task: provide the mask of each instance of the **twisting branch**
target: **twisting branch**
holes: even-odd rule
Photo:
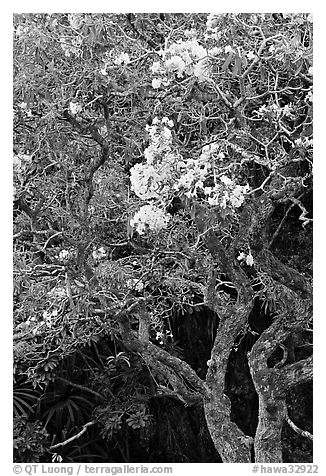
[[[313,441],[313,436],[310,432],[303,430],[296,426],[293,422],[289,417],[287,413],[285,419],[288,424],[295,432],[304,437],[306,437]]]
[[[71,442],[79,438],[86,432],[88,428],[96,423],[96,419],[92,421],[85,424],[80,432],[68,439],[64,441],[51,446],[50,447],[49,449],[51,450],[55,449],[59,447],[65,446]]]
[[[281,343],[279,347],[282,348],[283,352],[283,356],[281,360],[275,364],[274,368],[278,368],[282,367],[285,363],[288,357],[288,351],[285,345],[282,344]]]
[[[312,355],[307,358],[286,366],[281,369],[280,378],[282,382],[283,387],[289,389],[301,383],[304,383],[313,379],[313,357]]]

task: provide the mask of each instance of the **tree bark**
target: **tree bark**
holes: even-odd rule
[[[281,298],[278,314],[271,326],[264,331],[253,347],[249,355],[249,366],[254,385],[259,397],[259,419],[254,442],[255,462],[264,463],[282,463],[282,442],[281,437],[283,425],[287,418],[286,395],[287,391],[294,386],[305,381],[309,381],[312,377],[312,357],[302,361],[280,368],[268,368],[267,360],[277,348],[290,334],[303,327],[311,318],[311,312],[312,304],[310,299],[302,299],[301,294],[307,295],[307,292],[300,283],[299,295],[280,284],[276,286]],[[289,284],[293,288],[295,280],[291,280]],[[287,269],[288,275],[292,274]]]

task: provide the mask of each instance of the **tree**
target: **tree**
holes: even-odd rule
[[[312,20],[309,14],[120,14],[27,14],[14,16],[14,145],[15,375],[26,385],[34,384],[36,404],[30,407],[32,390],[25,391],[26,402],[16,411],[21,426],[21,415],[29,415],[30,421],[42,422],[58,439],[47,449],[52,453],[73,444],[94,425],[110,438],[124,423],[134,430],[148,427],[152,418],[147,405],[149,398],[174,398],[186,405],[203,408],[210,437],[223,462],[251,462],[253,446],[255,462],[282,462],[282,431],[285,421],[300,435],[312,439],[311,433],[299,429],[289,417],[287,399],[297,386],[312,380],[311,330],[312,324],[311,252],[312,130]],[[252,340],[246,356],[252,382],[259,400],[258,423],[254,435],[249,435],[234,421],[232,405],[225,386],[233,353],[248,335]],[[203,315],[209,311],[216,322],[207,368],[195,371],[176,346],[173,323],[181,313]],[[255,332],[250,323],[258,308],[267,325]],[[69,416],[69,428],[59,419],[57,409]],[[134,377],[139,369],[146,369],[146,383]],[[112,387],[112,377],[122,384]],[[80,399],[73,389],[83,392]]]

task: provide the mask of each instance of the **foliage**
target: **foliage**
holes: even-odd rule
[[[162,400],[162,414],[170,414],[165,399],[194,397],[194,381],[190,385],[181,363],[176,371],[171,362],[187,362],[202,380],[211,373],[218,356],[213,354],[225,321],[247,307],[251,309],[226,353],[226,392],[237,407],[244,398],[249,408],[256,397],[248,367],[239,365],[236,353],[244,360],[277,321],[280,345],[265,357],[275,366],[282,360],[281,345],[286,344],[287,363],[294,364],[310,355],[312,322],[306,311],[312,271],[312,16],[308,14],[20,14],[14,15],[14,373],[14,405],[17,460],[36,461],[51,453],[64,461],[104,461],[109,446],[117,459],[125,461],[139,449],[133,435],[138,434],[146,449],[152,445],[160,422],[151,410]],[[183,415],[184,428],[179,430],[184,443],[194,427],[208,434],[202,423],[185,421],[198,418],[197,410]],[[247,424],[247,416],[235,412],[240,426],[253,436],[256,429]],[[60,444],[86,427],[87,432],[67,446]],[[51,435],[50,452],[41,443],[41,435]],[[245,289],[250,289],[248,304],[241,300]],[[210,451],[201,450],[203,459],[213,460]],[[303,320],[294,323],[293,308]],[[294,400],[288,403],[292,411],[297,404]],[[281,334],[291,328],[291,337]],[[302,413],[296,417],[308,424]],[[292,449],[285,445],[288,459]]]
[[[48,434],[40,422],[33,422],[35,423],[28,422],[26,416],[22,416],[14,418],[14,462],[30,462],[37,463],[41,461],[48,447]]]

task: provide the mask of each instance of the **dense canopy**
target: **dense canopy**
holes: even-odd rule
[[[312,460],[312,20],[311,14],[77,14],[14,14],[14,400],[14,459],[18,462],[308,462]]]

